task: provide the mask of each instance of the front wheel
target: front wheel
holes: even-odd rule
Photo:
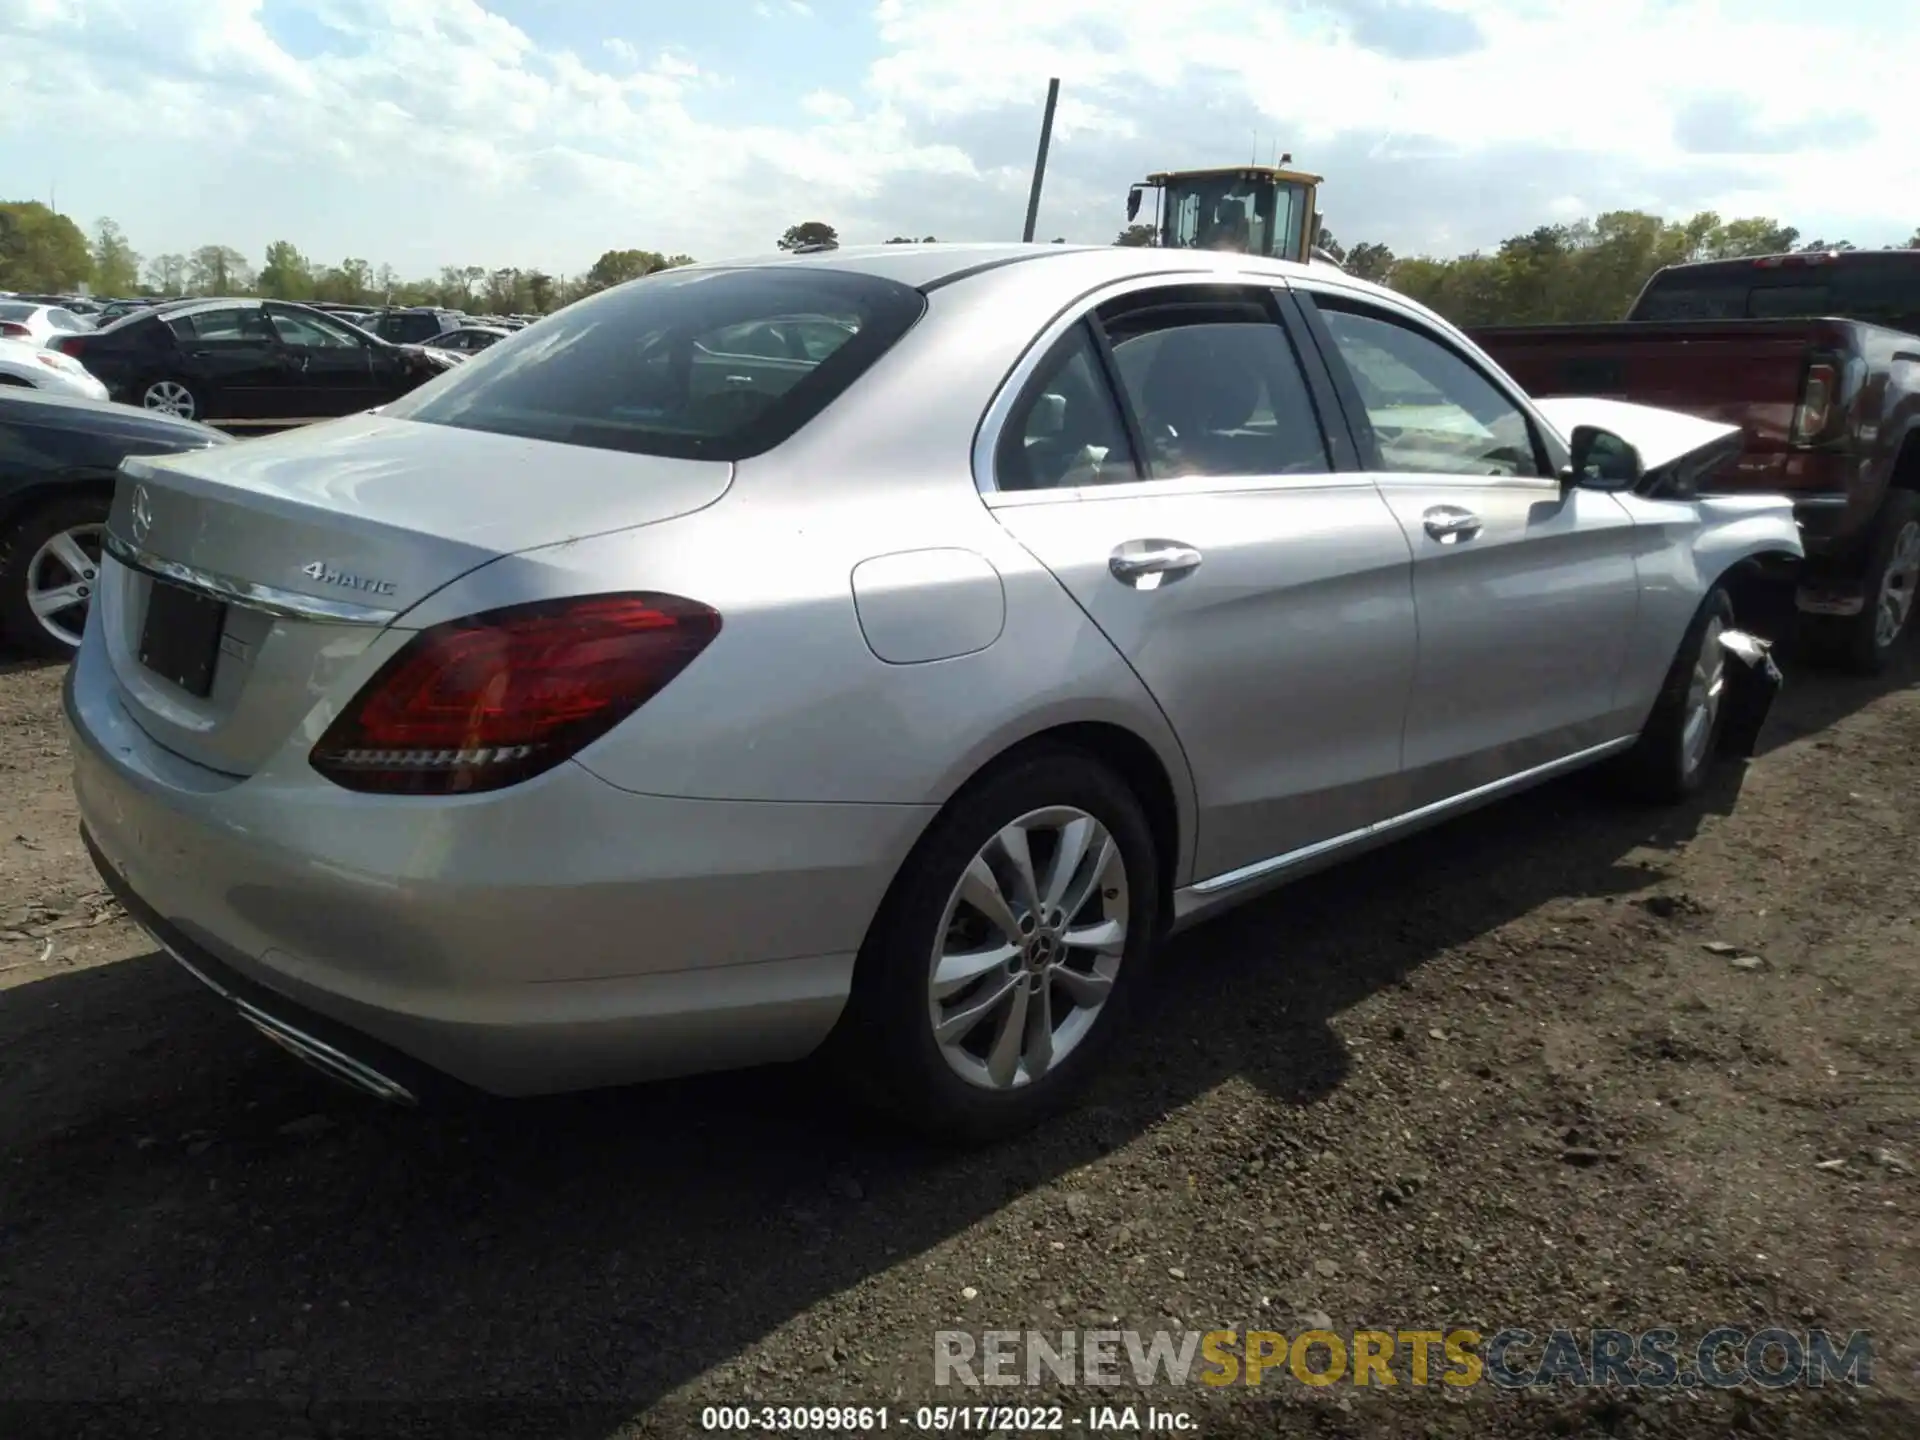
[[[979,1141],[1022,1130],[1061,1108],[1100,1064],[1143,981],[1156,939],[1159,885],[1153,836],[1136,796],[1113,772],[1078,751],[1050,748],[1021,758],[961,793],[934,823],[896,879],[858,958],[849,1004],[827,1046],[827,1058],[859,1100],[940,1140]]]
[[[1677,804],[1697,793],[1705,782],[1719,746],[1729,682],[1729,656],[1720,638],[1735,627],[1734,608],[1726,588],[1716,586],[1703,601],[1678,649],[1661,692],[1635,746],[1621,758],[1620,772],[1629,789],[1640,799],[1657,804]]]

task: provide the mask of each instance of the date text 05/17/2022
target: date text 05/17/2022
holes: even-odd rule
[[[707,1406],[701,1412],[701,1430],[711,1432],[798,1434],[871,1434],[895,1429],[921,1433],[971,1434],[1118,1433],[1193,1433],[1198,1425],[1190,1412],[1149,1405],[1095,1405],[1072,1411],[1061,1405],[930,1405],[896,1411],[887,1406]]]

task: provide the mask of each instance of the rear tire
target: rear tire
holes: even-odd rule
[[[206,417],[201,395],[188,382],[172,377],[164,377],[149,382],[141,389],[139,403],[143,408],[189,420],[202,421]]]
[[[0,632],[33,654],[54,658],[67,658],[74,654],[98,580],[100,542],[110,506],[107,496],[73,495],[41,503],[0,535]],[[82,587],[87,593],[66,609],[43,615],[35,603],[61,590]],[[73,542],[72,548],[58,543],[63,535]]]
[[[1883,673],[1912,629],[1915,612],[1920,603],[1920,493],[1895,490],[1887,495],[1869,554],[1862,585],[1864,603],[1858,616],[1808,616],[1804,635],[1810,657],[1831,666],[1867,676]]]
[[[1160,885],[1154,839],[1140,802],[1117,775],[1076,749],[1052,747],[1030,752],[981,777],[949,803],[904,863],[861,948],[848,1004],[823,1054],[845,1088],[866,1107],[939,1141],[981,1142],[1024,1130],[1062,1109],[1099,1066],[1145,983],[1157,933]],[[1027,891],[1013,858],[1026,848],[1035,884]],[[1072,866],[1055,866],[1060,856],[1079,857]]]
[[[1631,794],[1645,804],[1678,805],[1695,795],[1704,785],[1719,746],[1730,659],[1717,637],[1735,626],[1735,612],[1727,589],[1717,586],[1706,597],[1683,638],[1654,707],[1635,746],[1621,758],[1618,774]]]

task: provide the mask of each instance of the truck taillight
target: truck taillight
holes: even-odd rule
[[[1815,362],[1808,365],[1793,423],[1791,438],[1794,443],[1804,444],[1812,442],[1826,430],[1831,419],[1839,375],[1834,365],[1824,362]]]
[[[704,650],[721,628],[720,614],[697,602],[663,593],[597,595],[513,607],[431,627],[414,636],[371,680],[329,727],[309,756],[314,770],[345,789],[386,794],[449,795],[494,790],[523,781],[561,764],[655,696]]]

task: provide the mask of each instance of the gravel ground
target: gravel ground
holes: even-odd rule
[[[898,1430],[921,1402],[1065,1402],[1068,1434],[1095,1401],[1186,1413],[1197,1435],[1495,1437],[1920,1435],[1920,945],[1915,884],[1920,703],[1914,666],[1876,683],[1794,676],[1756,761],[1692,811],[1648,816],[1576,782],[1541,790],[1315,880],[1183,938],[1167,954],[1151,1024],[1081,1113],[1017,1144],[962,1156],[912,1148],[848,1119],[805,1068],[427,1115],[386,1112],[326,1087],[244,1029],[140,936],[103,895],[78,846],[57,721],[58,669],[0,666],[0,1434],[699,1434],[704,1404],[889,1404]],[[934,1331],[1065,1328],[1675,1328],[1692,1338],[1718,1323],[1873,1332],[1872,1388],[1719,1395],[1299,1385],[1109,1392],[935,1390]]]

